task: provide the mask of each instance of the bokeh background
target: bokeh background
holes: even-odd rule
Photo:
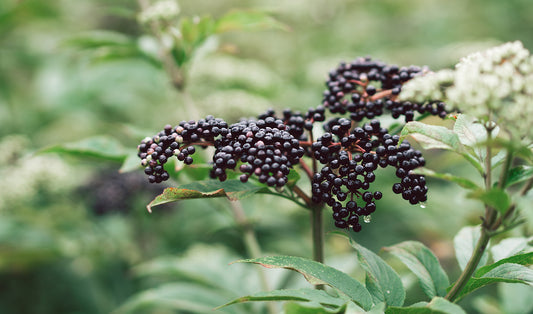
[[[224,199],[194,200],[158,207],[149,215],[145,206],[164,186],[149,185],[141,170],[120,173],[122,153],[134,150],[140,140],[161,130],[164,125],[212,114],[231,122],[261,113],[268,108],[305,110],[320,103],[327,72],[341,61],[367,55],[398,65],[427,65],[434,70],[453,66],[461,56],[507,41],[521,40],[528,49],[533,49],[533,3],[529,0],[499,0],[311,1],[180,1],[180,17],[209,16],[216,18],[233,9],[251,9],[265,11],[285,26],[251,32],[235,31],[210,37],[196,57],[187,64],[185,91],[177,90],[160,64],[149,58],[131,52],[126,44],[143,46],[150,43],[150,29],[138,23],[139,5],[136,1],[80,0],[76,1],[4,0],[0,1],[0,313],[107,313],[115,311],[142,313],[204,313],[236,297],[261,290],[256,266],[227,263],[249,256],[239,227],[232,217],[230,204]],[[466,198],[461,188],[436,180],[429,180],[430,194],[425,208],[411,206],[390,191],[392,173],[383,170],[376,183],[386,192],[370,222],[355,238],[360,243],[376,252],[382,247],[406,240],[420,240],[433,249],[454,280],[459,272],[453,255],[452,238],[462,226],[478,222],[482,206]],[[263,195],[243,200],[242,205],[253,226],[263,253],[312,257],[308,212],[288,202]],[[471,313],[530,313],[531,288],[502,285],[485,289],[460,302]],[[110,158],[88,158],[71,154],[41,153],[44,148],[96,137],[109,142]],[[326,239],[326,263],[360,277],[354,254],[344,239],[329,233]],[[468,176],[475,171],[448,152],[426,152],[429,168]],[[301,278],[288,272],[267,271],[272,288],[308,286]],[[409,289],[406,305],[423,297],[414,277],[392,258],[382,255],[393,263]],[[221,309],[221,313],[264,313],[264,304],[244,304]],[[531,222],[515,232],[531,236]],[[185,176],[167,185],[190,182],[194,178]],[[327,231],[335,230],[328,214],[324,224]]]

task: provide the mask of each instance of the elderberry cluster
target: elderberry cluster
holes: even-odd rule
[[[442,102],[417,104],[397,100],[403,84],[415,77],[424,73],[427,69],[416,66],[400,67],[373,60],[368,58],[359,58],[349,63],[342,63],[334,70],[330,71],[328,79],[326,83],[327,89],[323,94],[323,105],[329,109],[331,113],[350,114],[351,119],[358,122],[364,119],[372,119],[382,115],[385,111],[389,111],[394,119],[404,115],[406,122],[414,120],[415,112],[424,113],[445,117],[448,113]]]
[[[407,141],[402,142],[398,147],[399,136],[389,134],[386,128],[381,127],[379,120],[374,120],[360,127],[352,128],[352,121],[345,118],[339,118],[328,124],[329,131],[320,137],[312,146],[313,155],[320,163],[325,165],[320,172],[314,175],[312,181],[312,200],[317,203],[324,202],[333,209],[333,217],[338,228],[350,228],[356,232],[362,230],[358,217],[372,214],[376,209],[375,200],[381,199],[383,193],[379,191],[372,192],[368,191],[376,177],[374,171],[379,167],[393,166],[397,169],[396,174],[402,181],[393,186],[394,192],[401,193],[404,198],[415,204],[426,200],[427,189],[423,176],[412,174],[411,170],[424,165],[425,162],[420,152],[413,149]]]
[[[283,117],[277,117],[274,110],[270,109],[265,112],[257,117],[260,119],[264,119],[268,117],[271,117],[282,120],[285,125],[288,132],[296,138],[303,141],[307,141],[307,137],[305,133],[306,129],[308,131],[312,130],[314,122],[322,122],[326,120],[325,113],[325,106],[319,106],[315,108],[311,108],[304,114],[298,111],[293,111],[289,109],[283,110]]]
[[[259,182],[280,187],[288,182],[287,176],[293,166],[299,162],[305,151],[300,145],[300,141],[290,133],[283,121],[270,116],[256,120],[245,120],[228,126],[225,121],[209,116],[198,121],[182,121],[178,126],[174,127],[167,125],[164,130],[151,138],[144,139],[138,147],[138,155],[151,183],[159,183],[169,179],[169,174],[164,168],[165,163],[173,156],[188,165],[193,163],[192,155],[196,152],[195,146],[214,146],[213,167],[210,173],[211,177],[224,181],[227,179],[226,169],[236,170],[238,163],[243,163],[237,168],[243,173],[240,177],[241,182],[246,182],[251,175],[256,175]]]
[[[246,182],[251,175],[257,175],[259,182],[269,185],[281,187],[288,182],[287,176],[292,168],[304,154],[304,149],[299,145],[299,140],[287,131],[283,121],[267,115],[264,119],[241,121],[230,126],[227,135],[213,142],[216,149],[213,159],[214,164],[211,175],[223,181],[227,178],[226,169],[235,169],[239,160],[243,163],[238,169],[243,173],[240,177],[241,182]]]
[[[138,147],[138,155],[141,160],[141,164],[146,167],[144,171],[148,176],[149,183],[159,183],[169,179],[169,174],[164,168],[165,163],[173,156],[188,165],[193,163],[192,155],[197,151],[193,145],[200,145],[204,146],[209,143],[214,141],[215,137],[228,135],[228,126],[226,122],[221,119],[217,119],[212,116],[208,116],[198,121],[183,121],[177,126],[173,128],[171,125],[166,125],[163,130],[151,138],[144,139]]]

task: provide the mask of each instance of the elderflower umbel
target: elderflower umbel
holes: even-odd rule
[[[142,11],[139,15],[139,21],[142,23],[148,23],[154,21],[162,20],[167,21],[171,20],[175,18],[179,15],[180,9],[177,1],[173,0],[162,0],[156,2],[149,7]]]
[[[406,100],[413,100],[419,102],[430,100],[442,100],[466,113],[473,115],[484,121],[492,120],[496,122],[514,136],[533,138],[533,87],[533,58],[528,50],[524,48],[521,42],[517,41],[492,48],[485,51],[472,54],[460,60],[454,70],[444,70],[432,73],[413,79],[403,86],[400,98]]]

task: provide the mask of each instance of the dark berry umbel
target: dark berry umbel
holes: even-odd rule
[[[412,204],[425,201],[427,190],[423,176],[412,174],[411,170],[424,165],[424,160],[419,151],[413,150],[406,140],[398,146],[399,139],[397,135],[391,136],[386,129],[381,127],[378,119],[359,127],[352,128],[352,122],[344,118],[338,118],[327,124],[328,132],[319,138],[312,145],[313,156],[324,166],[319,173],[315,174],[312,180],[312,198],[315,203],[324,202],[333,209],[333,217],[338,228],[350,228],[357,232],[362,229],[359,223],[359,217],[369,215],[376,210],[375,200],[382,199],[382,192],[378,191],[372,192],[368,191],[371,185],[375,180],[375,170],[380,167],[394,166],[397,170],[397,174],[403,181],[394,186],[395,192],[400,193]]]
[[[222,182],[227,178],[226,169],[235,169],[238,163],[243,163],[238,169],[244,174],[240,176],[241,181],[246,182],[250,176],[255,175],[261,183],[265,183],[270,186],[276,186],[280,187],[286,184],[288,180],[287,176],[293,165],[297,164],[304,153],[304,149],[300,145],[300,141],[290,133],[283,121],[272,116],[267,116],[262,119],[241,121],[230,126],[228,134],[215,141],[216,150],[213,159],[214,166],[210,176],[219,178]]]
[[[150,182],[157,183],[167,180],[170,176],[164,169],[165,163],[173,156],[188,165],[193,163],[192,155],[196,152],[195,146],[214,146],[212,177],[224,181],[227,177],[226,170],[229,169],[242,171],[241,181],[246,182],[251,175],[257,176],[259,181],[268,185],[281,187],[287,183],[287,176],[294,164],[298,163],[304,152],[297,139],[286,130],[287,128],[283,121],[272,117],[267,117],[263,119],[242,121],[229,126],[222,120],[208,116],[205,120],[182,122],[174,128],[169,125],[162,131],[154,137],[143,140],[138,147],[138,155],[141,159]]]
[[[404,116],[406,122],[414,120],[415,112],[432,114],[444,118],[447,114],[444,104],[440,102],[436,103],[415,104],[410,102],[397,101],[397,97],[401,91],[402,84],[427,70],[416,66],[400,67],[393,65],[388,65],[382,62],[375,61],[370,58],[359,58],[350,63],[342,63],[335,69],[330,72],[326,84],[327,88],[323,95],[323,105],[333,113],[345,114],[349,113],[351,120],[360,121],[364,119],[372,119],[381,115],[387,111],[395,118]]]
[[[196,149],[193,145],[210,145],[216,137],[228,135],[228,124],[221,119],[214,118],[212,115],[205,118],[198,121],[182,121],[178,126],[174,127],[168,125],[160,132],[151,138],[145,138],[138,147],[138,155],[141,159],[141,164],[145,167],[145,171],[151,183],[159,183],[169,179],[169,173],[164,170],[164,166],[171,157],[176,156],[178,160],[182,161],[188,165],[193,163],[192,155],[195,153]]]

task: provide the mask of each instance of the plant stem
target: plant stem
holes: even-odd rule
[[[496,210],[486,204],[485,209],[485,215],[483,218],[483,222],[481,225],[481,234],[476,244],[476,246],[466,266],[461,274],[445,297],[445,299],[453,302],[465,286],[475,271],[486,249],[492,234],[491,231],[497,214]],[[485,189],[488,190],[492,187],[492,149],[491,144],[493,127],[489,125],[486,125],[487,135],[487,141],[484,173],[485,181]]]
[[[444,298],[452,302],[453,302],[469,280],[476,269],[481,259],[490,239],[490,235],[488,230],[482,226],[481,230],[481,234],[476,245],[474,252],[467,264],[465,268],[458,279],[450,290]]]
[[[262,257],[261,249],[254,231],[251,224],[247,218],[245,213],[240,202],[238,201],[230,201],[230,203],[234,217],[237,223],[241,228],[243,233],[244,243],[245,247],[248,252],[249,257],[253,258],[257,258]],[[270,284],[266,275],[265,269],[261,268],[257,268],[259,277],[260,278],[261,286],[264,291],[270,291],[271,289]],[[278,313],[275,304],[271,302],[267,302],[268,312],[272,314]]]

